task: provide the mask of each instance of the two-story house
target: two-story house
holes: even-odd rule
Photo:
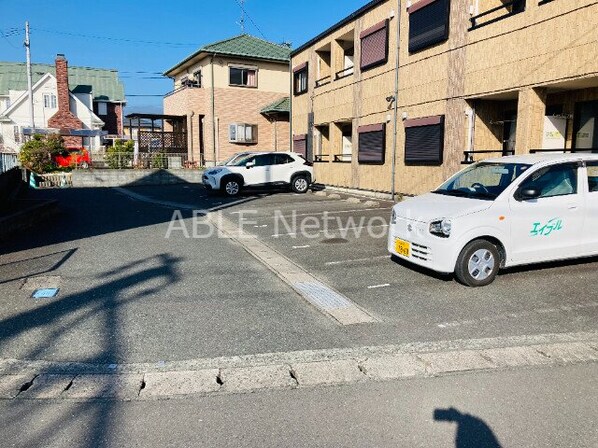
[[[125,104],[124,86],[115,70],[68,66],[65,56],[60,54],[56,58],[54,66],[45,64],[32,64],[34,124],[30,123],[30,100],[27,85],[27,72],[25,63],[0,62],[0,143],[5,150],[18,150],[24,140],[23,130],[34,128],[36,132],[58,132],[62,134],[68,146],[83,146],[89,149],[96,149],[102,144],[99,130],[105,133],[119,135],[123,135],[123,108]],[[77,133],[84,136],[71,136]]]
[[[289,70],[290,50],[288,46],[275,44],[249,35],[244,34],[229,39],[206,45],[164,73],[174,81],[174,90],[164,96],[164,113],[170,115],[187,116],[188,151],[191,159],[210,165],[226,159],[236,152],[247,150],[289,150],[290,142],[289,117]]]
[[[317,180],[344,188],[416,194],[428,191],[469,162],[503,154],[522,154],[538,151],[598,151],[598,32],[598,4],[593,0],[474,0],[466,2],[454,0],[371,0],[357,11],[329,28],[292,52],[293,89],[292,100],[292,143],[314,160]]]

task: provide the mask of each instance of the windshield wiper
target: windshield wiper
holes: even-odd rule
[[[445,195],[463,197],[468,197],[470,193],[460,190],[455,190],[440,189],[432,191],[432,193]]]

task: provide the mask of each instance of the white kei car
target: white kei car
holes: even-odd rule
[[[441,273],[454,273],[459,281],[469,286],[483,286],[493,282],[499,268],[557,260],[598,256],[598,155],[579,153],[568,154],[536,154],[512,156],[481,161],[457,173],[433,192],[406,200],[393,206],[388,238],[388,250],[393,256]]]
[[[237,196],[242,189],[247,187],[262,188],[287,186],[296,193],[306,193],[314,180],[312,164],[308,162],[299,154],[291,152],[253,152],[236,157],[225,165],[207,169],[203,176],[203,184],[209,191],[221,191],[230,196]]]

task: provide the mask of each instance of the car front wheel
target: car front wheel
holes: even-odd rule
[[[223,189],[226,195],[229,196],[237,196],[240,192],[241,188],[241,184],[240,183],[237,179],[227,179],[224,183],[224,187]]]
[[[292,180],[291,184],[291,188],[293,192],[298,193],[306,193],[309,187],[309,184],[308,180],[306,176],[300,175],[301,176],[297,176]]]
[[[496,246],[488,241],[484,240],[474,240],[466,245],[461,252],[457,260],[455,270],[455,275],[460,282],[471,287],[478,287],[490,284],[495,278],[498,272],[500,265],[500,255]]]

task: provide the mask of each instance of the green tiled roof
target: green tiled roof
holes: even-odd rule
[[[290,113],[290,97],[285,97],[270,104],[265,107],[259,112],[263,114],[282,113]]]
[[[287,46],[273,43],[247,34],[243,34],[238,36],[206,45],[202,47],[190,56],[167,71],[165,74],[169,73],[198,55],[202,53],[239,57],[249,59],[257,59],[284,62],[289,62],[291,49]]]
[[[69,87],[72,92],[92,92],[94,100],[117,101],[125,101],[124,86],[118,76],[118,71],[107,69],[100,69],[84,67],[69,66]],[[8,90],[27,90],[27,76],[25,63],[0,62],[0,95],[8,95]],[[32,64],[32,75],[34,85],[45,73],[50,73],[55,76],[55,66],[47,64]]]

